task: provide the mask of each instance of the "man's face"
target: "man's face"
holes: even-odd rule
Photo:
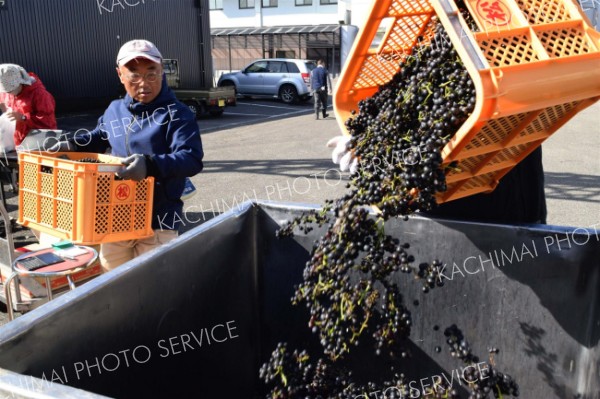
[[[162,82],[162,66],[147,59],[143,58],[136,58],[124,65],[116,68],[121,82],[124,86],[127,93],[135,100],[146,104],[151,102],[157,97],[161,90]]]

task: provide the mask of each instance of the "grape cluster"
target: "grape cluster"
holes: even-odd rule
[[[431,264],[427,263],[423,263],[419,264],[419,269],[417,273],[418,276],[423,283],[423,292],[428,293],[430,289],[437,287],[441,287],[445,284],[441,278],[440,267],[443,264],[436,258]]]
[[[273,387],[269,398],[351,398],[376,390],[378,383],[362,385],[353,382],[350,374],[341,372],[337,362],[361,342],[374,342],[375,354],[405,357],[409,355],[404,347],[404,341],[411,333],[412,316],[394,279],[400,274],[411,275],[423,284],[424,293],[444,285],[439,275],[440,259],[414,267],[415,258],[408,252],[410,245],[385,233],[385,222],[392,217],[406,217],[415,212],[429,210],[436,205],[435,195],[446,190],[445,173],[456,164],[443,165],[441,150],[473,111],[476,95],[474,85],[441,24],[433,17],[435,36],[421,39],[411,54],[401,60],[399,72],[371,97],[360,101],[358,109],[345,123],[351,135],[348,147],[360,160],[360,167],[351,177],[346,195],[334,201],[328,201],[321,210],[308,212],[292,220],[278,231],[278,237],[292,236],[297,229],[306,234],[316,227],[325,227],[325,232],[315,243],[303,273],[303,281],[296,289],[291,302],[305,305],[310,313],[308,326],[318,336],[326,357],[313,365],[305,351],[289,353],[285,344],[279,344],[269,360],[261,369],[261,378]],[[429,397],[458,398],[458,393],[453,388],[444,386],[437,392],[431,392]],[[405,387],[404,375],[395,375],[393,381],[382,383],[384,387]],[[497,392],[519,394],[509,376],[507,381]],[[477,385],[474,398],[494,390]],[[457,352],[464,362],[473,362],[469,353]],[[392,389],[386,398],[408,397]],[[369,211],[373,206],[378,212],[377,218],[370,217]]]
[[[463,375],[464,379],[469,385],[471,392],[469,399],[473,399],[488,398],[491,392],[495,398],[500,398],[506,395],[519,396],[519,387],[515,380],[509,375],[496,370],[492,364],[486,362],[484,367],[479,366],[466,368]],[[445,329],[444,334],[452,356],[462,360],[465,365],[473,366],[479,362],[479,358],[471,353],[472,351],[462,332],[455,324]],[[488,351],[492,354],[498,352],[498,348],[492,348]]]
[[[370,394],[374,392],[383,392],[383,395],[376,395],[380,398],[391,399],[404,399],[408,397],[410,390],[404,374],[394,374],[393,380],[384,382],[380,385],[372,382],[361,385],[354,382],[352,372],[331,362],[327,359],[318,359],[315,363],[311,362],[310,357],[306,351],[295,351],[290,353],[286,344],[280,343],[272,353],[270,361],[262,366],[260,370],[260,377],[269,384],[275,385],[267,397],[274,399],[294,399],[298,398],[331,399],[342,399],[371,398]],[[455,398],[455,396],[435,396],[441,398]]]
[[[397,285],[390,281],[392,275],[413,260],[406,252],[407,244],[401,244],[399,240],[383,233],[382,221],[370,219],[368,209],[357,207],[338,210],[335,224],[329,226],[329,230],[318,242],[304,271],[304,281],[297,289],[293,298],[293,303],[305,303],[310,312],[309,326],[314,332],[319,334],[325,353],[335,359],[348,352],[352,346],[358,345],[360,337],[368,330],[375,339],[378,348],[396,343],[409,336],[412,323],[410,311],[405,307]]]
[[[460,399],[459,391],[443,379],[436,380],[433,386],[421,392],[408,382],[404,374],[395,372],[393,366],[390,371],[394,374],[392,380],[379,383],[369,382],[363,385],[356,382],[351,371],[339,366],[330,359],[318,359],[314,364],[306,350],[289,352],[286,343],[279,343],[272,353],[270,360],[260,368],[260,378],[273,387],[267,397],[274,399],[311,398],[349,399],[378,397],[384,399],[401,399],[421,397],[431,399]],[[505,395],[519,396],[519,388],[512,377],[497,370],[491,362],[480,362],[479,357],[474,355],[462,332],[455,324],[445,329],[444,333],[451,355],[461,360],[465,367],[459,375],[461,386],[465,386],[471,399],[501,398]],[[490,354],[498,353],[498,348],[490,348]],[[440,330],[435,325],[434,330]]]
[[[262,366],[260,370],[260,378],[273,387],[267,398],[276,399],[294,399],[298,398],[325,399],[367,399],[376,397],[382,399],[398,399],[417,398],[421,397],[431,399],[459,399],[458,391],[450,386],[447,381],[437,379],[435,389],[429,388],[425,392],[421,392],[410,384],[404,374],[398,373],[391,366],[392,379],[381,383],[369,382],[362,384],[355,383],[352,371],[333,363],[327,359],[318,359],[315,363],[311,362],[309,354],[304,350],[290,353],[286,344],[280,342],[272,353],[270,361]]]
[[[333,200],[326,200],[324,205],[321,210],[310,210],[306,212],[301,216],[294,219],[276,231],[276,235],[278,238],[291,237],[295,228],[297,228],[304,233],[308,233],[313,230],[314,226],[316,225],[320,227],[329,222],[330,218],[328,214],[331,211]]]
[[[475,93],[473,84],[441,25],[437,23],[436,35],[428,44],[417,48],[412,55],[403,60],[398,73],[373,96],[359,102],[359,112],[345,123],[352,135],[350,147],[361,160],[361,169],[352,176],[348,193],[336,201],[329,201],[321,211],[312,211],[295,219],[278,232],[279,236],[292,235],[295,228],[308,233],[315,225],[327,227],[327,231],[316,244],[304,271],[304,280],[293,297],[293,303],[305,303],[311,314],[309,327],[318,333],[326,354],[335,359],[349,352],[363,334],[367,333],[374,338],[378,352],[387,345],[395,355],[404,353],[397,345],[409,335],[412,322],[411,314],[404,304],[398,286],[391,281],[396,272],[410,273],[423,282],[424,292],[443,284],[437,273],[439,261],[420,265],[418,269],[412,266],[414,259],[407,251],[409,245],[385,234],[384,224],[389,217],[406,216],[414,211],[430,209],[435,203],[435,194],[446,189],[441,149],[470,114],[475,104]],[[369,205],[374,205],[381,211],[378,220],[369,219]]]
[[[105,163],[97,159],[93,158],[83,158],[78,160],[77,161],[77,162],[88,163]]]
[[[436,206],[435,195],[446,190],[445,173],[447,168],[442,166],[441,150],[472,112],[477,98],[474,85],[443,28],[439,25],[430,45],[419,47],[403,61],[400,71],[372,97],[362,100],[359,105],[360,112],[345,123],[352,136],[348,147],[360,158],[361,169],[352,176],[352,184],[356,189],[356,200],[362,204],[374,204],[381,210],[383,217],[406,215],[418,210],[428,210]]]
[[[260,370],[260,376],[266,383],[275,385],[268,397],[273,399],[312,398],[329,398],[350,399],[354,387],[351,381],[352,373],[333,365],[326,360],[320,359],[314,364],[310,361],[310,357],[306,351],[295,351],[290,353],[285,343],[279,343],[273,352],[270,361],[262,366]]]

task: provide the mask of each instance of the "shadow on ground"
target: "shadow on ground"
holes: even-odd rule
[[[572,201],[595,202],[600,201],[600,176],[566,173],[545,172],[545,191],[547,198]]]
[[[317,174],[327,173],[327,179],[336,180],[346,180],[331,161],[330,159],[276,159],[272,160],[239,160],[217,161],[206,161],[202,174],[220,173],[224,172],[231,173],[243,173],[269,175],[287,176],[291,177],[306,176],[306,170],[318,170]]]

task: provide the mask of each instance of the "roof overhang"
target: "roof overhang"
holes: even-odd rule
[[[333,33],[340,30],[341,25],[337,24],[333,24],[329,25],[299,25],[283,26],[261,27],[250,27],[228,28],[211,28],[211,36],[227,36],[254,35],[275,34],[273,35],[282,34],[300,34],[323,33]]]

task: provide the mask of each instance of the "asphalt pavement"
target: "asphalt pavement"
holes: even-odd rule
[[[548,224],[584,227],[588,227],[595,224],[600,226],[600,103],[597,103],[577,115],[549,138],[542,146],[545,177],[545,189],[548,207]]]
[[[315,120],[311,106],[300,106],[301,114],[296,116],[293,106],[274,103],[268,105],[270,110],[282,112],[268,117],[259,123],[237,125],[232,128],[202,134],[205,157],[205,169],[192,179],[199,193],[185,203],[185,208],[190,216],[185,222],[203,221],[217,213],[231,209],[248,199],[262,199],[276,201],[318,204],[329,198],[336,198],[344,192],[347,179],[336,167],[331,160],[330,151],[325,145],[329,138],[341,133],[332,111],[328,118]],[[247,106],[245,112],[260,112],[266,105],[261,103]],[[230,123],[225,115],[225,125]]]
[[[331,151],[325,145],[328,140],[341,132],[333,113],[326,119],[315,120],[310,108],[300,115],[296,115],[286,105],[275,103],[270,104],[272,110],[280,107],[286,110],[287,116],[251,124],[238,124],[233,127],[201,134],[205,151],[205,170],[192,179],[198,190],[198,195],[186,201],[187,217],[183,221],[187,224],[186,229],[209,218],[214,214],[228,210],[247,199],[263,199],[277,201],[322,204],[324,200],[336,198],[345,192],[346,175],[338,172],[330,157]],[[596,104],[577,115],[543,144],[543,162],[545,170],[549,224],[584,227],[600,223],[600,104]],[[242,111],[237,111],[238,117],[242,112],[259,113],[263,104],[250,105]],[[224,114],[223,125],[235,122]]]

